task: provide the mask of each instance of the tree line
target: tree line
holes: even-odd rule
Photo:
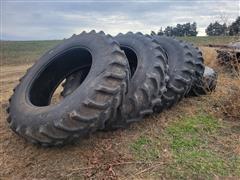
[[[226,23],[222,23],[222,24],[217,21],[213,22],[215,23],[210,23],[205,30],[206,34],[209,36],[228,36],[240,35],[240,16],[238,16],[234,22],[228,26],[227,25]],[[192,23],[178,24],[174,27],[175,26],[168,26],[164,29],[161,28],[156,34],[153,30],[151,33],[153,36],[153,34],[171,36],[197,36],[198,32],[197,31],[197,23],[195,22]]]

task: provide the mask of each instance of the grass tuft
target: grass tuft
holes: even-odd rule
[[[227,161],[214,149],[209,148],[209,144],[211,140],[214,136],[218,136],[218,130],[222,127],[219,121],[213,117],[205,114],[201,114],[191,117],[186,117],[174,123],[170,124],[166,131],[166,136],[169,140],[170,145],[172,153],[174,159],[168,168],[167,168],[169,173],[173,177],[177,178],[192,177],[199,178],[199,177],[208,179],[213,177],[216,174],[220,176],[225,176],[229,174],[232,166],[236,167],[236,160],[232,161]]]
[[[177,154],[175,152],[175,157],[174,155],[175,160],[167,169],[168,173],[173,177],[177,178],[181,178],[192,177],[199,178],[199,177],[208,179],[213,177],[215,173],[219,176],[225,176],[229,173],[229,169],[227,165],[225,163],[223,159],[217,154],[211,151],[207,150],[201,150],[196,149],[189,151],[187,150]]]
[[[130,143],[130,147],[136,158],[136,159],[141,160],[154,160],[158,158],[160,154],[160,151],[157,146],[157,143],[150,138],[145,136],[140,136],[136,141],[131,144]]]

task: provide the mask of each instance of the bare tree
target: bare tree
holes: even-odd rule
[[[229,26],[231,22],[230,23],[230,19],[229,15],[226,14],[226,12],[221,11],[219,17],[218,18],[220,23],[223,24],[227,24],[225,25]]]

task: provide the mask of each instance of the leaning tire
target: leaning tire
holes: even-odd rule
[[[109,36],[105,36],[103,32],[96,34],[94,30],[89,33],[83,33],[79,35],[75,35],[65,41],[41,57],[27,73],[16,88],[10,102],[9,116],[8,120],[13,131],[35,144],[40,144],[44,146],[56,146],[65,144],[85,136],[100,128],[104,128],[105,122],[111,118],[120,104],[122,93],[125,93],[126,83],[128,76],[128,66],[126,56],[120,49],[118,43]],[[52,94],[61,81],[73,72],[81,69],[83,67],[89,67],[89,71],[81,85],[73,92],[56,105],[49,105]]]
[[[170,37],[160,36],[152,36],[162,47],[165,51],[168,58],[169,70],[168,74],[170,78],[167,84],[167,90],[163,95],[161,101],[161,103],[156,106],[155,105],[154,111],[159,113],[163,110],[171,107],[182,99],[186,93],[190,90],[193,81],[193,77],[195,70],[194,57],[191,51],[189,45],[181,41],[179,41]]]
[[[119,109],[118,114],[115,119],[108,121],[106,125],[106,129],[110,129],[123,128],[127,126],[131,123],[141,120],[144,116],[152,113],[155,106],[161,102],[161,98],[162,94],[166,91],[166,83],[168,80],[168,74],[167,76],[168,67],[166,58],[164,55],[164,51],[158,43],[158,42],[150,37],[147,37],[140,33],[134,34],[130,32],[126,34],[118,34],[115,38],[119,43],[121,48],[125,53],[128,59],[129,64],[131,72],[131,75],[128,88],[128,91],[123,101],[121,109]]]

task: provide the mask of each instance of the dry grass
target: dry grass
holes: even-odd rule
[[[232,119],[239,120],[240,116],[240,110],[239,112],[240,106],[240,97],[239,99],[240,91],[240,81],[237,77],[235,78],[229,77],[225,77],[221,74],[220,73],[221,82],[217,82],[223,86],[221,86],[218,87],[218,91],[215,92],[213,98],[214,104],[216,111],[218,111],[222,117],[228,120]]]
[[[213,99],[212,101],[216,102],[215,105],[217,109],[221,114],[222,116],[228,119],[234,119],[239,120],[240,118],[240,97],[239,99],[240,93],[240,76],[236,75],[235,71],[230,71],[224,67],[220,66],[217,60],[217,54],[214,48],[210,48],[202,47],[201,49],[203,50],[204,54],[205,64],[209,66],[214,68],[218,73],[219,74],[218,87],[217,91],[214,94]]]
[[[5,109],[8,103],[8,98],[11,96],[13,87],[18,83],[17,80],[22,76],[29,65],[5,66],[1,67],[1,82],[0,93],[1,97],[0,140],[0,179],[39,179],[43,178],[48,179],[82,179],[86,178],[97,179],[158,179],[162,178],[167,179],[191,179],[232,178],[240,179],[240,116],[239,112],[240,96],[240,80],[234,76],[234,78],[217,65],[215,50],[206,47],[202,48],[207,65],[217,70],[219,74],[218,85],[216,91],[208,95],[199,97],[187,98],[182,101],[175,107],[158,115],[151,116],[125,130],[120,130],[113,132],[97,132],[89,138],[61,148],[50,148],[46,149],[29,144],[15,134],[10,130],[6,121],[6,116]]]

